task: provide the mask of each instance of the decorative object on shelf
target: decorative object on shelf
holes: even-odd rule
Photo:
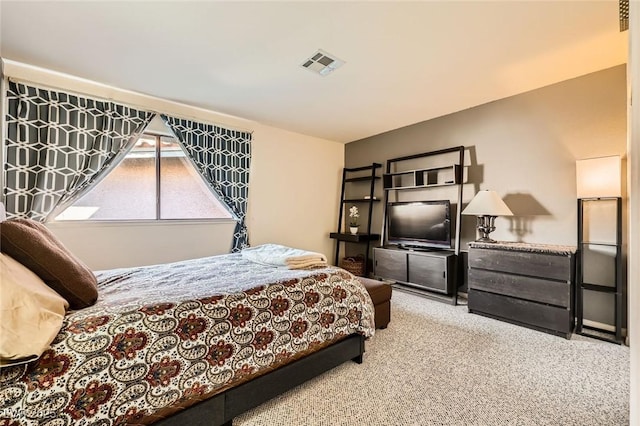
[[[363,276],[365,271],[365,259],[363,255],[358,255],[354,257],[344,257],[340,263],[340,267],[357,276]]]
[[[618,344],[622,343],[623,273],[622,250],[622,171],[620,155],[578,160],[576,164],[576,172],[578,219],[578,238],[577,299],[576,314],[577,320],[576,333]],[[612,297],[614,314],[613,330],[608,329],[609,325],[603,328],[587,320],[585,325],[584,311],[585,291],[598,293]],[[612,339],[604,338],[601,333],[614,335]],[[598,334],[585,332],[584,329],[595,330]]]
[[[485,190],[480,190],[462,212],[463,215],[473,215],[477,216],[477,228],[482,236],[475,241],[479,242],[494,243],[497,242],[490,238],[489,234],[495,230],[495,220],[497,216],[512,216],[513,214],[508,207],[495,191]]]
[[[353,205],[351,207],[349,211],[350,223],[350,230],[351,234],[356,235],[358,232],[358,226],[359,228],[358,222],[359,212],[357,206]]]

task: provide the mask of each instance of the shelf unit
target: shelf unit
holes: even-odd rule
[[[622,331],[623,286],[622,274],[623,270],[622,259],[622,199],[618,197],[578,198],[578,264],[576,280],[577,284],[576,304],[577,318],[576,333],[590,337],[619,344],[623,342]],[[608,330],[584,324],[584,290],[594,292],[610,294],[613,298],[614,320],[614,331]],[[600,230],[600,234],[604,233],[609,235],[597,235],[599,231],[590,230],[590,228],[606,227],[607,223],[612,223],[610,218],[606,220],[594,220],[595,218],[588,214],[589,207],[599,206],[605,206],[604,202],[615,205],[615,219],[613,223],[615,229],[606,230]],[[598,271],[609,272],[609,277],[595,277],[609,282],[591,282],[589,275],[593,275],[589,269],[598,264]],[[594,332],[609,334],[613,338],[608,338]]]
[[[457,294],[456,275],[458,258],[460,253],[461,215],[463,195],[463,186],[464,146],[459,146],[450,148],[387,160],[386,172],[383,176],[384,202],[384,216],[382,232],[381,248],[376,249],[375,275],[384,279],[386,271],[393,270],[397,265],[388,265],[398,256],[385,256],[384,250],[394,250],[386,245],[387,208],[390,192],[420,190],[427,191],[431,188],[448,186],[457,188],[456,198],[457,202],[455,231],[453,237],[453,249],[441,251],[447,254],[444,275],[447,286],[441,287],[441,280],[421,282],[419,275],[430,274],[427,270],[422,271],[412,270],[410,262],[405,262],[406,271],[402,274],[406,279],[397,279],[395,283],[420,290],[420,294],[439,301],[447,301],[454,305],[457,304]],[[409,165],[415,160],[435,158],[441,156],[458,154],[457,162],[443,166],[422,168],[409,170],[390,171],[401,164]]]
[[[372,241],[376,241],[380,239],[380,234],[375,234],[371,233],[371,228],[373,209],[374,204],[381,201],[375,197],[375,189],[376,183],[382,178],[375,173],[383,166],[378,163],[372,163],[371,165],[352,168],[343,168],[341,193],[340,200],[340,209],[338,221],[337,232],[331,232],[329,237],[336,240],[335,256],[334,263],[338,266],[340,258],[340,243],[352,243],[365,244],[364,262],[365,262],[363,275],[367,276],[369,268],[369,261]],[[364,207],[364,212],[360,211],[360,218],[366,218],[366,223],[359,225],[364,227],[365,231],[354,234],[347,232],[348,227],[343,219],[346,217],[345,213],[348,204],[355,204]],[[368,193],[361,198],[345,198],[347,186],[351,184],[365,184],[369,182]]]
[[[383,186],[385,190],[396,189],[414,189],[441,186],[454,185],[459,183],[460,167],[457,163],[449,166],[405,171],[393,173],[387,173],[383,175]]]

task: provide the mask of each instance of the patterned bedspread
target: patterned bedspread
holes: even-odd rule
[[[353,333],[359,333],[368,337],[374,334],[373,308],[369,295],[359,281],[346,271],[333,267],[308,271],[297,271],[263,266],[243,259],[239,253],[168,264],[97,272],[100,296],[96,305],[68,314],[61,330],[51,346],[38,361],[28,365],[0,369],[0,425],[39,425],[43,426],[145,424],[158,419],[157,414],[171,412],[167,407],[187,406],[198,401]]]

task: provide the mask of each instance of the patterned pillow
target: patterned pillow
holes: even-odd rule
[[[0,312],[0,366],[13,365],[33,360],[40,356],[49,346],[62,327],[65,310],[68,304],[63,298],[49,287],[35,274],[23,265],[6,255],[0,253]]]
[[[94,304],[98,296],[96,277],[90,269],[70,252],[65,247],[43,224],[29,219],[10,219],[0,223],[0,251],[4,252],[28,268],[41,278],[46,284],[67,300],[72,309],[80,309]]]

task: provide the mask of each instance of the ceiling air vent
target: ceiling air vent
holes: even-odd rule
[[[301,66],[322,76],[325,76],[344,64],[344,62],[336,57],[322,50],[318,50],[301,65]]]

